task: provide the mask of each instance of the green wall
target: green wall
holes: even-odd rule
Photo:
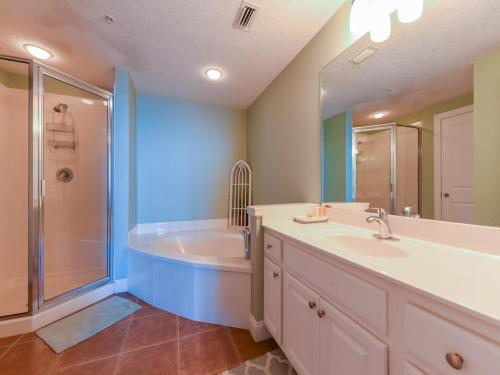
[[[248,155],[253,174],[253,195],[255,204],[267,204],[305,202],[319,202],[321,198],[322,183],[321,138],[322,120],[320,98],[320,70],[349,46],[357,38],[350,34],[348,26],[350,2],[337,1],[340,7],[338,11],[298,55],[275,79],[248,109]]]
[[[474,65],[474,103],[475,109],[474,113],[475,161],[475,201],[476,213],[475,220],[476,224],[494,226],[500,226],[500,97],[500,50],[478,60]]]
[[[414,113],[398,119],[394,122],[404,125],[408,125],[421,121],[423,125],[422,130],[422,181],[421,179],[422,189],[421,195],[422,201],[422,218],[434,219],[434,117],[435,115],[469,105],[474,104],[474,96],[471,94],[460,97],[441,103],[436,104]]]
[[[350,200],[350,193],[348,187],[349,176],[351,176],[352,160],[351,155],[352,155],[350,138],[352,137],[352,121],[350,113],[346,112],[342,112],[324,121],[323,130],[323,202],[344,202]]]

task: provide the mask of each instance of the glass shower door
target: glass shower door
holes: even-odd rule
[[[354,156],[353,160],[355,170],[354,177],[354,185],[355,201],[358,202],[370,203],[371,207],[377,207],[385,209],[388,212],[393,212],[392,187],[392,128],[381,128],[383,129],[372,130],[354,131]]]
[[[29,186],[30,182],[29,153],[30,144],[29,139],[29,117],[30,99],[29,76],[30,65],[26,62],[16,61],[0,58],[0,172],[1,176],[0,189],[0,317],[29,312],[29,262],[28,258],[29,250]]]
[[[109,212],[108,193],[109,169],[108,130],[110,104],[108,98],[76,85],[65,82],[64,78],[45,73],[41,80],[43,91],[42,141],[43,145],[43,183],[42,228],[43,250],[41,255],[43,288],[40,298],[43,302],[91,284],[109,279],[109,259],[108,252],[109,227],[108,222]]]

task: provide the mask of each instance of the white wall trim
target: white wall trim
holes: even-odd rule
[[[249,325],[249,329],[252,336],[255,342],[259,342],[267,339],[272,337],[265,325],[263,320],[261,321],[256,321],[256,320],[250,312],[249,319],[250,323]]]
[[[110,283],[84,294],[67,301],[46,309],[40,311],[31,316],[0,321],[0,337],[5,337],[33,332],[38,329],[73,313],[99,301],[113,294],[113,284]]]
[[[114,293],[123,293],[128,291],[128,279],[126,278],[122,278],[124,279],[120,279],[114,280],[114,284],[113,285],[114,289]]]
[[[434,220],[442,220],[441,200],[442,178],[441,164],[442,162],[441,157],[442,155],[441,150],[442,146],[441,129],[441,124],[444,119],[473,112],[475,106],[469,105],[457,109],[437,114],[434,117]]]

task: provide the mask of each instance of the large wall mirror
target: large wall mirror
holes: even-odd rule
[[[475,1],[464,1],[450,7],[449,2],[441,1],[429,6],[421,19],[412,24],[396,24],[391,37],[386,42],[379,44],[371,42],[368,36],[361,38],[324,68],[321,73],[323,184],[322,198],[324,202],[354,201],[370,203],[374,207],[381,207],[396,215],[415,216],[430,219],[495,226],[500,226],[500,21],[500,2],[488,1],[488,6],[479,6]]]

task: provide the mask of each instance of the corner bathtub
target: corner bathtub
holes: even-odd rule
[[[202,223],[175,225],[177,223],[153,224],[146,224],[134,229],[129,236],[128,267],[128,288],[129,292],[156,307],[193,320],[248,329],[250,309],[250,278],[251,272],[250,261],[244,259],[244,242],[241,230],[232,230],[221,227],[228,222],[215,220]]]

